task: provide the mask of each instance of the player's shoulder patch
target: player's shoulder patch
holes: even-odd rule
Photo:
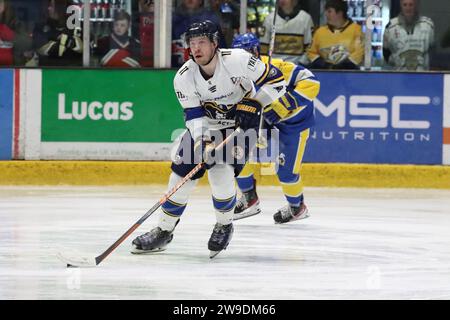
[[[177,72],[178,75],[184,75],[189,70],[193,70],[195,68],[196,64],[192,59],[190,59],[184,63],[179,69]]]
[[[243,58],[243,56],[249,55],[249,53],[242,49],[234,48],[232,49],[220,49],[220,54],[225,60],[238,61]]]
[[[177,72],[175,76],[175,82],[181,83],[184,82],[188,82],[189,80],[190,77],[191,79],[193,72],[194,69],[195,71],[196,64],[192,60],[188,60],[185,64],[183,64]]]
[[[252,55],[246,51],[242,49],[220,49],[220,56],[226,67],[232,74],[241,74],[244,70],[245,66]]]
[[[251,56],[248,62],[247,67],[249,69],[252,71],[255,71],[256,69],[256,63],[258,62],[258,58],[255,56]]]
[[[188,66],[184,66],[180,69],[179,69],[178,73],[179,75],[183,75],[189,68]]]
[[[181,67],[180,68],[175,75],[174,80],[174,85],[179,88],[185,87],[188,84],[193,82],[192,75],[193,77],[193,71],[196,65],[192,65],[192,60],[189,60]]]
[[[230,50],[221,50],[220,53],[222,57],[231,55],[232,53],[232,51]]]

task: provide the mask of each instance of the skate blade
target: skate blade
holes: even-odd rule
[[[139,255],[152,254],[164,251],[167,249],[165,248],[159,248],[151,250],[145,250],[139,249],[133,246],[131,250],[129,251],[133,254]]]
[[[295,221],[300,220],[302,220],[308,218],[310,216],[309,212],[307,212],[303,214],[296,218],[294,218],[286,222],[275,222],[275,224],[284,224]]]
[[[222,251],[224,250],[221,250],[217,251],[210,251],[210,259],[212,259],[218,255],[221,251]]]
[[[238,220],[249,217],[256,215],[260,213],[261,213],[261,209],[258,208],[256,211],[251,211],[245,212],[245,211],[241,213],[235,213],[233,216],[233,220]]]

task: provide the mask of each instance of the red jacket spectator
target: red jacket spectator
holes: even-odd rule
[[[0,0],[0,65],[14,65],[13,52],[13,42],[15,37],[15,33],[13,29],[14,19],[14,14],[8,0]]]
[[[109,37],[105,37],[98,40],[96,51],[98,55],[102,56],[101,61],[101,65],[107,67],[140,67],[140,42],[128,35],[131,21],[130,15],[124,11],[119,11],[114,18],[113,31]]]

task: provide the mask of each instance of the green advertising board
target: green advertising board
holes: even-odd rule
[[[184,128],[183,111],[176,98],[173,88],[173,79],[176,71],[170,70],[42,70],[42,109],[41,142],[114,142],[118,143],[135,142],[171,142],[172,133],[175,129]]]

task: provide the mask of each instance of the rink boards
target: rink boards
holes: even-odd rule
[[[1,90],[0,95],[0,159],[51,160],[147,160],[162,161],[170,159],[171,142],[183,131],[183,115],[172,88],[173,70],[76,70],[2,69],[0,73]],[[323,87],[315,103],[316,124],[311,134],[303,162],[324,163],[427,164],[431,165],[450,164],[450,75],[435,73],[387,73],[315,72]]]
[[[0,161],[0,185],[98,185],[143,185],[160,184],[162,193],[166,190],[166,186],[170,173],[170,162],[165,161],[84,161]],[[302,170],[302,179],[307,187],[353,187],[376,188],[417,188],[450,189],[450,166],[422,165],[400,165],[346,164],[332,163],[328,164],[312,163],[304,163]],[[254,173],[259,185],[273,186],[280,185],[273,169],[262,164]],[[200,184],[208,184],[206,176],[200,180]]]

